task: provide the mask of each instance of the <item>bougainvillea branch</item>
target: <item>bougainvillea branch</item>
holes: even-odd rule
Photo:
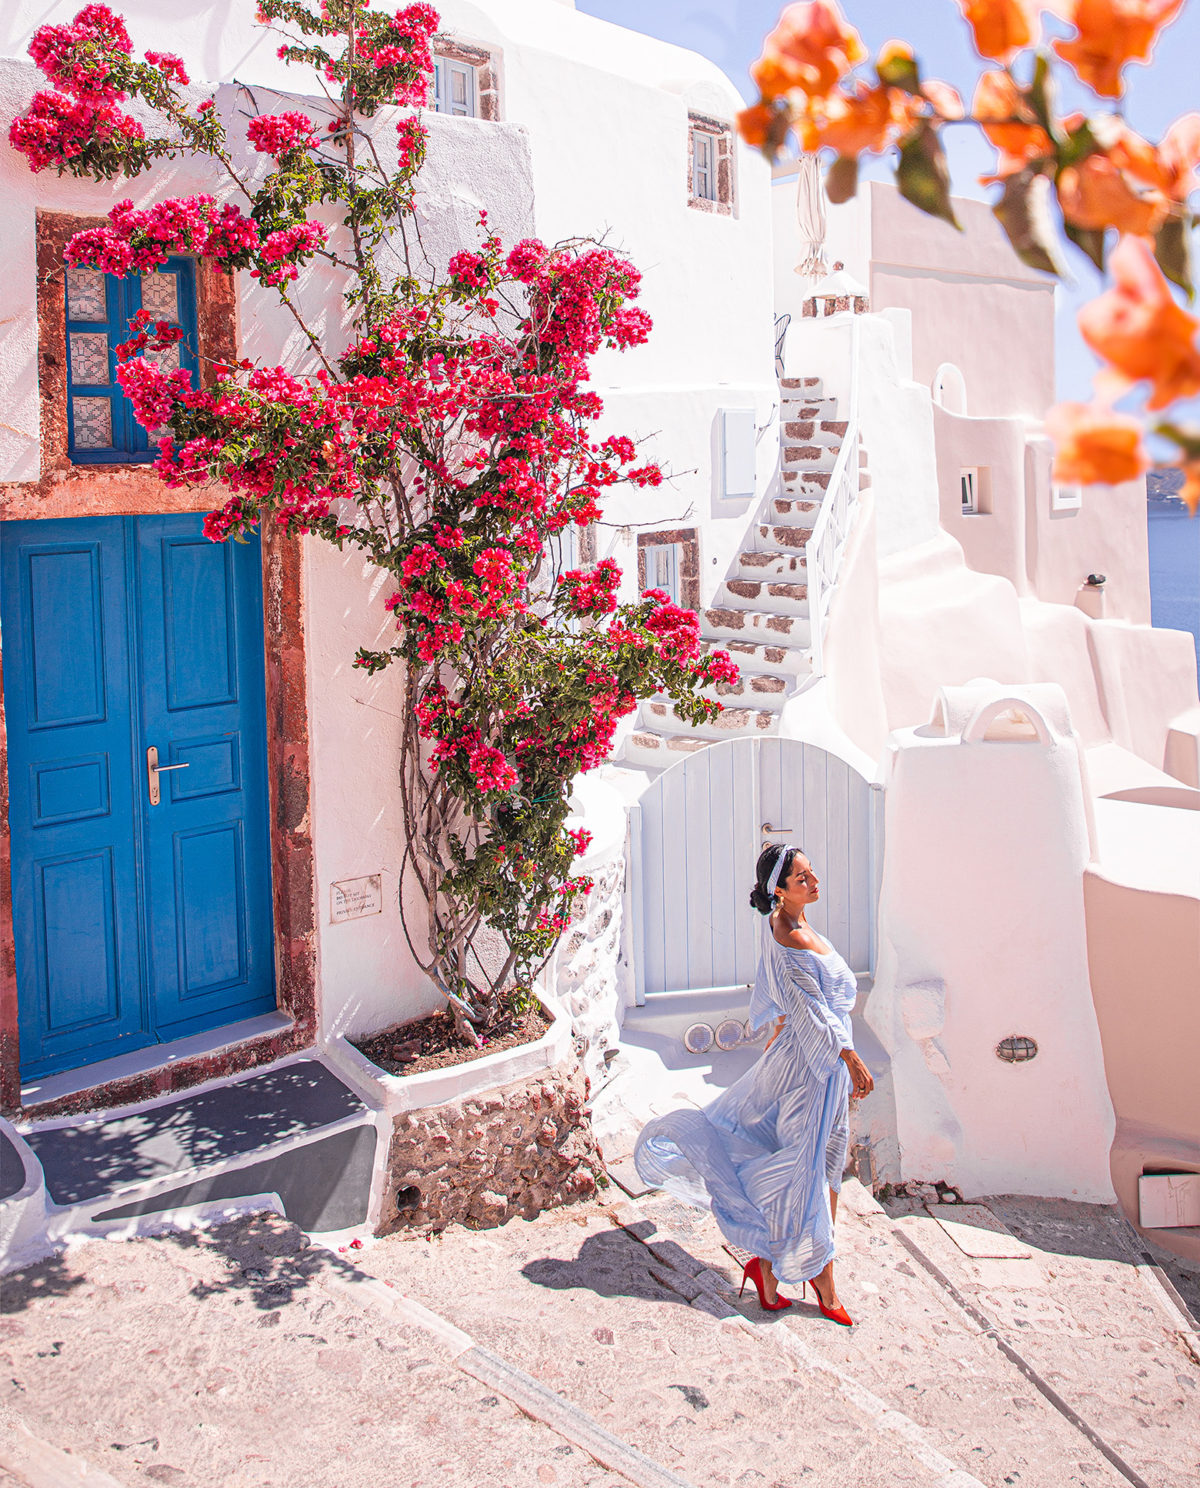
[[[222,195],[164,199],[140,210],[122,201],[102,228],[77,235],[69,259],[120,275],[148,271],[180,252],[249,274],[297,316],[320,362],[312,372],[254,363],[215,364],[206,387],[156,361],[179,331],[140,315],[120,351],[119,381],[142,425],[169,429],[154,468],[169,486],[224,485],[229,499],[205,521],[212,540],[237,539],[261,523],[358,549],[392,580],[385,602],[397,628],[389,647],[359,650],[355,664],[370,674],[395,665],[403,673],[398,786],[407,845],[399,869],[403,923],[415,958],[449,999],[464,1038],[474,1042],[529,985],[591,884],[571,866],[587,846],[587,832],[565,828],[573,778],[607,758],[618,724],[645,696],[667,693],[681,716],[701,722],[720,710],[711,691],[738,676],[726,653],[702,648],[697,617],[656,590],[619,604],[620,571],[612,560],[559,571],[563,533],[595,522],[612,486],[657,486],[662,474],[624,437],[592,434],[603,405],[587,385],[589,359],[602,348],[627,350],[646,340],[651,322],[635,304],[640,276],[629,260],[591,241],[502,243],[481,214],[478,242],[454,253],[443,276],[410,274],[406,224],[425,151],[425,130],[413,111],[396,120],[397,166],[384,170],[369,123],[384,105],[416,107],[426,100],[437,13],[420,3],[391,16],[370,11],[365,0],[326,0],[318,12],[294,0],[259,0],[259,19],[288,36],[278,53],[288,63],[316,69],[336,100],[327,126],[299,110],[248,118],[246,140],[273,168],[257,186],[237,168],[213,109],[186,105],[182,64],[155,52],[136,62],[123,24],[102,6],[88,6],[69,27],[42,27],[30,50],[76,111],[68,130],[43,128],[49,106],[41,94],[10,136],[32,165],[105,180],[186,148],[223,167]],[[333,357],[305,321],[288,288],[316,253],[340,269],[356,324],[346,351]],[[132,92],[153,107],[165,132],[152,140],[106,113]],[[341,228],[328,231],[309,211],[331,201],[342,208]],[[398,236],[404,275],[383,270]]]
[[[1197,220],[1189,205],[1200,163],[1200,112],[1175,120],[1157,144],[1143,140],[1113,108],[1060,116],[1055,107],[1055,67],[1064,67],[1100,100],[1121,100],[1129,64],[1150,62],[1160,33],[1180,12],[1184,0],[957,0],[979,58],[994,64],[978,77],[969,113],[957,92],[944,82],[923,78],[913,50],[902,41],[887,42],[874,60],[834,0],[811,0],[786,6],[751,70],[762,96],[738,117],[742,136],[774,160],[791,135],[805,152],[831,151],[825,190],[834,203],[856,192],[859,156],[896,151],[896,184],[907,201],[955,226],[950,175],[940,135],[946,127],[966,123],[979,127],[998,153],[994,172],[983,181],[1001,188],[992,210],[1019,256],[1029,266],[1058,276],[1065,266],[1049,200],[1057,200],[1064,237],[1103,271],[1110,267],[1115,287],[1080,313],[1082,336],[1103,363],[1092,404],[1063,403],[1046,420],[1057,449],[1056,474],[1061,481],[1117,483],[1139,477],[1150,465],[1143,420],[1114,410],[1113,402],[1135,385],[1146,394],[1147,411],[1162,410],[1200,394],[1200,322],[1176,301],[1171,285],[1194,299],[1190,241]],[[1150,430],[1174,448],[1185,477],[1183,496],[1194,512],[1200,504],[1200,426],[1165,417]],[[1044,11],[1066,22],[1073,34],[1047,43],[1040,30]]]

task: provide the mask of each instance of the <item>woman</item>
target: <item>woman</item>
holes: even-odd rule
[[[705,1109],[676,1111],[647,1123],[635,1150],[635,1165],[644,1182],[668,1189],[701,1207],[710,1206],[723,1235],[734,1245],[754,1253],[742,1279],[754,1281],[762,1307],[776,1311],[792,1304],[777,1292],[777,1282],[813,1284],[822,1315],[846,1326],[853,1322],[839,1303],[833,1275],[833,1224],[848,1144],[848,1097],[862,1098],[873,1089],[873,1078],[853,1048],[850,1018],[856,995],[856,979],[839,954],[809,927],[804,911],[819,899],[819,883],[805,854],[793,847],[769,846],[759,857],[751,905],[765,917],[761,952],[750,1009],[752,1028],[774,1019],[774,1030],[761,1059],[740,1079]]]

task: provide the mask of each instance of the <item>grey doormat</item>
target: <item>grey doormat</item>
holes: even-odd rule
[[[305,1060],[146,1110],[105,1119],[83,1118],[78,1125],[29,1132],[25,1138],[43,1166],[47,1190],[54,1203],[64,1206],[88,1202],[142,1183],[219,1164],[366,1111],[363,1102],[330,1070],[316,1060]]]

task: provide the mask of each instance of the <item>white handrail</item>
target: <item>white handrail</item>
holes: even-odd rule
[[[859,493],[859,365],[860,321],[853,316],[850,331],[850,361],[847,429],[811,534],[805,546],[812,676],[824,676],[823,659],[824,632],[845,540],[848,535]]]

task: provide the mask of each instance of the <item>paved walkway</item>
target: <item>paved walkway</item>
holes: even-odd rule
[[[1200,1372],[1181,1319],[1151,1272],[1134,1264],[1109,1210],[1031,1200],[993,1200],[991,1206],[1017,1238],[997,1245],[1027,1255],[972,1259],[926,1211],[891,1216],[850,1183],[839,1222],[841,1291],[859,1326],[842,1331],[804,1305],[774,1316],[732,1293],[735,1267],[709,1217],[660,1195],[567,1209],[489,1232],[448,1231],[442,1238],[393,1237],[341,1258],[309,1245],[293,1226],[267,1215],[202,1235],[88,1245],[5,1281],[0,1336],[0,1485],[173,1483],[178,1488],[311,1488],[659,1484],[891,1488],[1058,1488],[1139,1483],[1164,1488],[1200,1481]],[[74,1454],[47,1476],[54,1449]]]

